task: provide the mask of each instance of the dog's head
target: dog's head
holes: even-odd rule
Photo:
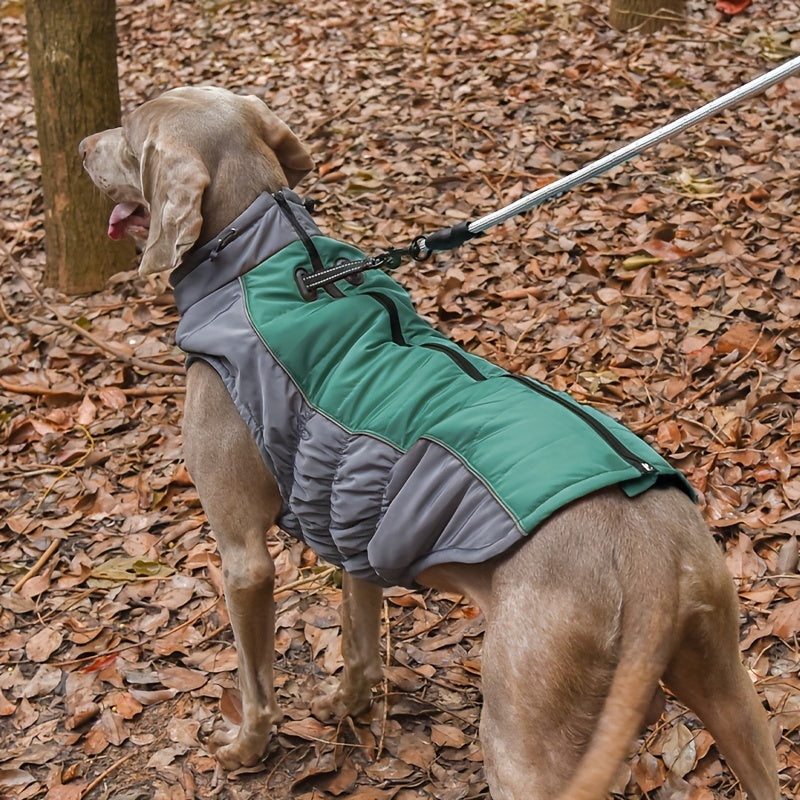
[[[93,182],[116,203],[109,220],[109,236],[116,239],[129,235],[144,246],[139,272],[145,274],[175,268],[190,249],[205,243],[243,211],[264,191],[276,191],[284,186],[292,187],[314,167],[309,154],[292,132],[258,97],[244,97],[216,87],[186,87],[171,90],[137,108],[123,120],[123,126],[87,136],[78,146],[86,169]]]

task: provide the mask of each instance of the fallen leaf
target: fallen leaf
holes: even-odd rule
[[[6,768],[0,767],[0,788],[11,789],[15,787],[27,786],[35,780],[33,776],[30,772],[21,769],[13,768]]]
[[[800,599],[792,601],[781,603],[772,611],[769,617],[769,622],[772,628],[774,634],[783,639],[789,639],[800,632]]]
[[[0,716],[8,716],[13,715],[16,709],[16,705],[6,698],[0,689]]]
[[[31,661],[38,662],[47,661],[52,654],[61,646],[63,639],[63,634],[61,631],[51,627],[44,627],[35,633],[28,641],[25,646],[25,650],[26,654]]]
[[[636,270],[649,265],[661,263],[662,258],[649,255],[633,255],[624,259],[621,264],[622,268],[626,270]]]
[[[633,777],[641,790],[645,793],[651,792],[663,785],[666,774],[666,769],[663,761],[659,759],[647,752],[643,752],[634,762],[632,770]]]
[[[739,14],[749,6],[752,0],[716,0],[716,9],[721,12],[726,14],[733,15]]]
[[[82,800],[83,794],[87,784],[83,780],[66,784],[58,784],[50,788],[45,796],[45,800]]]
[[[142,578],[166,578],[174,573],[174,569],[164,564],[133,556],[116,556],[91,569],[91,575],[95,578],[106,580],[127,582]]]
[[[460,748],[464,746],[470,741],[461,729],[451,725],[446,725],[436,724],[431,726],[431,738],[434,744],[447,747]]]
[[[697,752],[693,734],[684,724],[678,723],[672,727],[666,732],[662,745],[662,757],[668,769],[674,774],[682,778],[690,772],[697,764]]]
[[[164,686],[184,692],[195,690],[205,685],[210,677],[207,674],[201,671],[178,667],[166,667],[158,670],[157,673],[161,681]]]

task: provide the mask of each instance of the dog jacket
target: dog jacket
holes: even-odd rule
[[[279,526],[310,545],[321,557],[359,577],[387,585],[415,586],[415,577],[427,567],[446,562],[481,563],[515,546],[558,508],[601,488],[617,484],[629,497],[666,482],[693,493],[684,477],[634,434],[606,415],[536,381],[514,375],[461,349],[417,315],[405,290],[381,271],[368,272],[359,286],[341,280],[311,303],[303,299],[295,279],[295,270],[315,271],[342,259],[364,258],[356,248],[323,236],[298,196],[286,190],[275,195],[263,194],[215,240],[190,255],[170,276],[181,318],[176,339],[191,361],[201,358],[218,371],[278,485],[283,503]]]

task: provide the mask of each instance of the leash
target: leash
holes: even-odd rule
[[[660,128],[496,211],[472,221],[467,221],[416,237],[407,248],[391,248],[377,255],[354,261],[340,260],[330,267],[312,272],[299,270],[296,276],[297,283],[303,297],[308,300],[316,299],[316,291],[344,278],[355,284],[364,278],[361,273],[373,269],[395,269],[408,257],[417,262],[425,261],[435,252],[454,249],[491,228],[560,196],[582,184],[632,159],[646,149],[684,130],[700,121],[759,93],[800,71],[800,55],[793,59]]]

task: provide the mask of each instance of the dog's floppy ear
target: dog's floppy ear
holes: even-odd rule
[[[143,275],[176,268],[185,253],[194,245],[200,234],[202,226],[201,206],[204,192],[210,181],[209,171],[199,152],[182,139],[167,120],[163,120],[165,103],[155,100],[140,106],[123,121],[123,134],[139,164],[141,191],[149,206],[150,216],[149,232],[138,271]]]
[[[287,180],[289,188],[293,188],[305,175],[313,169],[314,164],[310,154],[286,124],[271,111],[262,100],[252,95],[246,98],[256,110],[260,121],[260,133],[261,137],[274,153],[278,160]]]
[[[210,181],[208,169],[196,150],[174,139],[167,143],[159,140],[156,135],[145,140],[140,159],[142,190],[150,205],[150,230],[139,268],[140,274],[144,275],[177,267],[185,253],[194,245],[200,234],[203,222],[201,208],[203,194]]]

